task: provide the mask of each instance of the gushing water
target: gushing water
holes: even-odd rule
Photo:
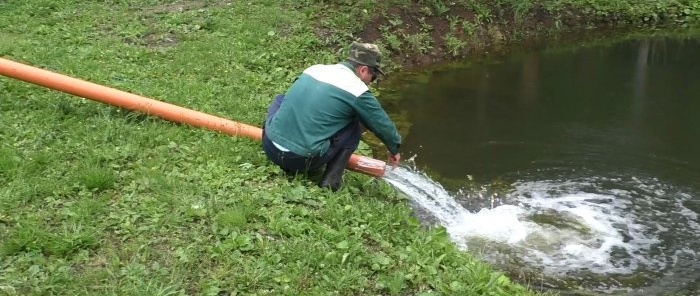
[[[655,179],[592,177],[564,180],[521,181],[514,183],[504,199],[505,203],[494,204],[492,199],[480,208],[467,209],[439,184],[419,172],[405,168],[397,168],[386,172],[385,180],[410,197],[415,206],[426,212],[447,230],[451,238],[460,248],[474,250],[489,250],[481,254],[489,261],[519,266],[526,265],[532,272],[554,277],[573,277],[576,281],[598,277],[598,290],[644,285],[650,274],[673,273],[680,260],[696,260],[697,234],[700,230],[697,213],[686,206],[694,201],[691,195],[661,184]]]

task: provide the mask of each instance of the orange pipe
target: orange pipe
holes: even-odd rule
[[[172,122],[188,124],[194,126],[224,133],[234,136],[241,136],[261,141],[262,132],[260,128],[174,105],[78,79],[20,63],[0,58],[0,75],[6,76],[77,96],[159,117]],[[383,177],[385,170],[386,162],[355,154],[350,159],[347,168],[354,171],[377,177]]]

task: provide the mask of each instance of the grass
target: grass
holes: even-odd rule
[[[442,228],[425,229],[413,218],[407,201],[385,182],[349,172],[344,189],[335,194],[319,189],[305,178],[287,176],[265,159],[258,143],[172,123],[0,77],[0,259],[0,295],[281,295],[531,295],[530,291],[453,246]],[[130,92],[258,126],[273,95],[284,91],[303,68],[312,64],[337,62],[344,54],[344,47],[365,24],[389,6],[406,4],[408,0],[392,0],[377,8],[372,1],[229,1],[148,1],[0,0],[0,56],[27,63]],[[434,42],[427,33],[440,33],[425,18],[416,34],[392,31],[404,19],[396,18],[384,25],[391,56],[434,50]],[[453,31],[462,26],[468,38],[479,38],[482,23],[492,23],[500,12],[474,1],[456,1],[479,7],[473,21],[450,16],[451,6],[442,1],[417,1],[425,5],[426,17],[452,17]],[[456,35],[445,35],[455,56],[468,49]],[[684,17],[697,17],[700,7],[680,1]],[[525,19],[532,6],[522,4],[517,11]],[[570,1],[549,7],[553,11],[580,2]],[[603,5],[596,11],[620,12]]]
[[[0,184],[0,294],[17,295],[190,295],[246,295],[451,294],[526,295],[530,292],[461,251],[456,250],[442,229],[425,229],[412,217],[408,203],[386,183],[349,172],[346,186],[338,195],[317,188],[307,179],[286,176],[265,159],[257,142],[186,127],[5,78],[0,80]],[[265,107],[274,94],[282,92],[306,65],[335,61],[342,56],[316,37],[308,10],[269,1],[119,1],[103,2],[30,0],[0,2],[0,55],[98,83],[254,125],[262,121]]]

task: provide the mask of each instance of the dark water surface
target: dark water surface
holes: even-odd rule
[[[700,42],[700,38],[672,38],[651,37],[640,40],[610,42],[605,45],[535,50],[452,68],[392,78],[381,98],[398,102],[390,112],[410,123],[402,148],[404,159],[416,154],[415,163],[443,183],[448,190],[462,197],[466,208],[473,213],[479,212],[467,199],[474,196],[461,186],[471,179],[486,183],[496,180],[509,188],[497,204],[484,207],[495,212],[498,205],[509,205],[523,230],[522,240],[501,240],[489,234],[465,237],[465,245],[482,251],[484,258],[535,287],[550,288],[567,293],[608,293],[628,295],[698,295],[700,284],[700,218]],[[562,227],[579,234],[573,237],[561,234]]]

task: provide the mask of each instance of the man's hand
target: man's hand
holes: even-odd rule
[[[388,161],[390,165],[394,168],[396,168],[398,165],[400,161],[400,153],[393,155],[390,152],[389,155]]]

